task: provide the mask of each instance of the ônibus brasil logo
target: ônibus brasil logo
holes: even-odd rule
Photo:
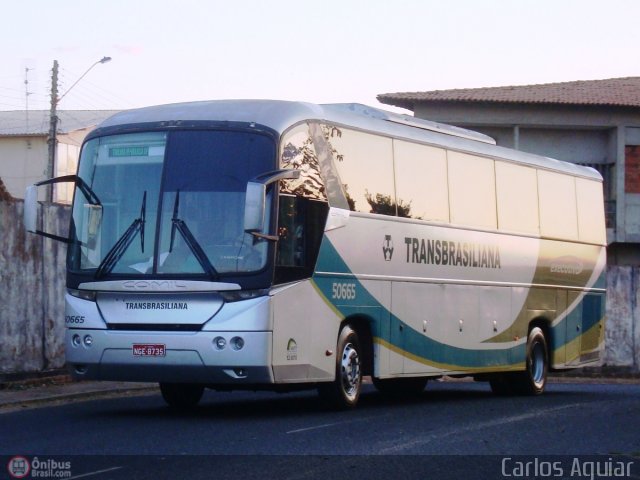
[[[29,460],[27,458],[20,456],[13,456],[9,461],[7,467],[9,473],[12,478],[25,478],[30,472],[31,468]]]

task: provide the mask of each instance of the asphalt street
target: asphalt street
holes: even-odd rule
[[[338,412],[322,410],[314,391],[289,394],[241,392],[224,393],[207,392],[199,407],[189,412],[177,412],[167,408],[157,391],[148,391],[128,396],[59,404],[0,414],[0,453],[8,458],[19,455],[29,458],[71,458],[75,466],[98,473],[96,478],[127,478],[134,470],[136,479],[155,472],[160,477],[186,467],[192,478],[207,478],[208,467],[230,476],[242,465],[254,472],[268,472],[290,478],[290,467],[307,479],[342,468],[369,472],[371,479],[391,468],[407,468],[416,475],[441,471],[440,479],[484,465],[498,476],[504,458],[557,456],[625,459],[640,464],[640,384],[552,383],[541,397],[495,397],[486,384],[469,382],[431,382],[421,396],[409,399],[388,399],[367,385],[358,408],[352,411]]]

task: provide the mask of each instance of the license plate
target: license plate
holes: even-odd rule
[[[133,352],[133,356],[166,356],[166,348],[164,344],[134,344],[132,347]]]

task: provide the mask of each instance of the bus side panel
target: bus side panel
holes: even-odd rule
[[[376,365],[374,371],[382,376],[448,373],[472,373],[524,369],[528,331],[533,321],[547,326],[554,369],[561,367],[573,348],[577,348],[582,362],[597,355],[596,332],[589,335],[590,349],[570,344],[576,335],[566,335],[568,314],[580,307],[584,295],[602,295],[605,254],[601,246],[471,230],[352,213],[344,225],[327,233],[322,245],[316,276],[331,276],[353,286],[359,297],[370,297],[363,305],[390,308],[389,335],[373,336],[379,351],[388,352],[388,369],[383,365]],[[385,300],[368,290],[370,285],[391,281],[392,286],[391,307],[384,306]],[[575,292],[575,300],[564,301],[560,292]],[[331,284],[322,290],[331,303]],[[340,303],[333,302],[334,307],[340,312]],[[591,326],[593,320],[583,320]],[[598,310],[591,305],[589,312]]]
[[[352,213],[344,226],[328,232],[322,246],[316,275],[331,275],[357,285],[358,291],[370,289],[371,284],[390,282],[392,286],[392,303],[388,308],[374,292],[365,292],[373,299],[369,306],[377,304],[389,309],[390,327],[387,334],[374,335],[377,351],[388,356],[390,363],[374,365],[375,376],[413,375],[470,372],[517,368],[512,364],[524,353],[523,340],[515,342],[508,331],[515,319],[514,312],[521,312],[522,303],[514,307],[508,280],[523,284],[531,283],[538,256],[539,240],[409,222],[380,216],[365,216]],[[526,298],[516,298],[523,303]]]
[[[342,317],[318,292],[317,288],[310,279],[275,289],[272,294],[273,316],[273,370],[276,383],[295,383],[334,380],[335,375],[335,354],[327,355],[328,351],[335,352],[338,331]]]

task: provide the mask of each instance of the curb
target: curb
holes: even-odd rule
[[[117,382],[80,382],[74,381],[67,375],[52,378],[47,383],[43,383],[41,378],[37,381],[17,382],[3,388],[0,392],[0,412],[14,411],[65,402],[75,402],[96,399],[113,398],[121,396],[145,395],[159,392],[158,385],[151,383]]]

